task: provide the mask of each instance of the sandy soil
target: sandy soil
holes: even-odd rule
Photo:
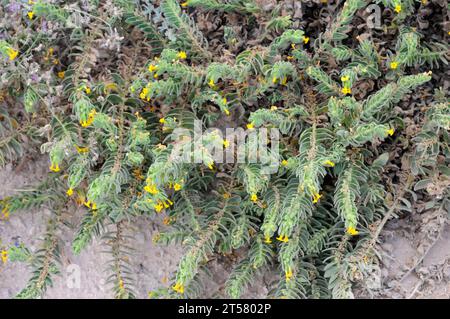
[[[104,283],[109,273],[105,273],[107,261],[111,258],[105,251],[105,247],[99,239],[95,240],[91,245],[78,256],[73,255],[70,245],[74,234],[68,231],[63,239],[66,244],[61,258],[62,264],[61,276],[55,280],[53,287],[49,288],[46,294],[45,298],[113,298],[110,288]],[[137,232],[133,239],[133,244],[136,250],[131,262],[136,272],[135,280],[136,284],[135,290],[138,297],[143,298],[147,297],[149,291],[164,286],[167,279],[176,269],[178,261],[181,256],[181,248],[177,246],[155,246],[152,242],[152,237],[157,228],[157,223],[153,223],[148,220],[141,219],[139,225],[135,225]],[[13,213],[7,221],[0,221],[0,240],[5,244],[13,242],[18,239],[33,251],[40,246],[38,236],[45,231],[46,222],[49,218],[50,212],[44,208],[27,212]],[[25,186],[35,185],[47,171],[47,160],[43,158],[39,161],[30,165],[19,172],[14,172],[10,165],[0,171],[0,198],[13,194]],[[25,285],[30,275],[26,265],[19,263],[8,263],[4,266],[0,266],[0,298],[10,298],[17,294]],[[73,286],[74,271],[79,271],[80,276],[79,287]]]
[[[429,212],[389,222],[381,237],[382,241],[381,288],[369,293],[365,291],[357,291],[356,295],[363,298],[450,298],[450,227],[447,222],[448,218]],[[109,256],[104,252],[105,248],[100,239],[95,240],[90,246],[78,256],[73,255],[70,248],[73,233],[67,231],[63,240],[66,244],[62,256],[62,271],[60,277],[55,280],[54,286],[49,288],[45,298],[112,298],[111,290],[104,282],[108,275],[105,270]],[[140,219],[139,223],[133,226],[137,231],[132,241],[136,251],[132,258],[131,264],[135,272],[135,290],[138,298],[147,298],[148,292],[157,288],[167,285],[167,279],[175,270],[182,253],[182,246],[173,245],[168,247],[152,244],[152,236],[162,225],[161,221]],[[32,250],[39,247],[39,237],[44,231],[50,212],[46,208],[15,213],[6,221],[0,221],[0,241],[5,244],[19,240]],[[31,162],[17,172],[10,166],[0,170],[0,198],[13,194],[26,186],[35,185],[47,172],[47,158],[42,158],[36,162]],[[30,271],[25,264],[9,262],[5,265],[0,265],[0,298],[12,298],[24,287],[30,275]],[[210,263],[211,276],[208,281],[204,297],[220,296],[230,268],[218,259]],[[266,279],[262,278],[243,296],[247,298],[262,298],[267,295]],[[74,272],[79,272],[79,287],[71,285]]]

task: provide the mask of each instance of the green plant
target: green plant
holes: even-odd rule
[[[397,11],[395,49],[382,56],[381,44],[370,38],[356,38],[351,23],[357,11],[364,8],[369,1],[347,0],[325,30],[292,28],[291,17],[268,15],[252,1],[188,1],[180,5],[176,0],[138,3],[116,0],[110,9],[96,1],[90,1],[86,13],[76,6],[57,6],[41,1],[28,4],[18,32],[7,28],[8,38],[0,43],[0,53],[4,55],[1,89],[11,93],[10,111],[2,108],[0,127],[0,164],[12,161],[22,152],[18,137],[25,133],[42,143],[41,150],[49,154],[51,172],[42,186],[1,201],[4,214],[45,204],[54,211],[41,249],[30,259],[34,272],[29,284],[17,297],[40,297],[58,270],[58,230],[65,229],[62,211],[73,211],[76,203],[87,206],[86,212],[74,235],[72,247],[75,254],[87,249],[94,236],[102,236],[111,251],[110,279],[117,299],[135,297],[132,277],[133,271],[124,257],[128,252],[124,228],[141,217],[164,213],[172,222],[171,229],[156,236],[155,243],[180,242],[187,250],[171,280],[173,289],[159,289],[154,295],[169,297],[190,297],[199,295],[200,272],[216,252],[225,254],[241,249],[241,255],[230,275],[225,290],[229,297],[239,298],[258,273],[274,267],[280,275],[269,295],[282,298],[347,298],[353,296],[352,285],[376,255],[376,248],[370,243],[377,235],[373,228],[390,208],[383,199],[394,190],[385,187],[384,167],[395,160],[389,154],[404,138],[417,146],[411,154],[411,173],[417,180],[416,191],[428,185],[433,176],[448,181],[448,135],[450,110],[447,97],[442,92],[427,112],[422,132],[414,137],[401,135],[406,124],[395,107],[420,88],[433,86],[432,68],[447,64],[448,46],[443,43],[426,41],[417,30],[405,23],[405,14],[414,10],[414,1],[382,1],[385,6]],[[215,163],[211,148],[229,148],[233,142],[222,138],[217,132],[208,132],[195,148],[190,148],[196,120],[201,120],[202,129],[228,123],[252,131],[262,128],[276,128],[281,132],[280,154],[272,153],[267,144],[267,160],[275,161],[280,169],[270,174],[265,173],[262,163]],[[222,48],[203,33],[192,15],[197,10],[211,10],[217,14],[238,14],[250,28],[255,29],[255,19],[266,19],[268,29],[256,45],[237,48],[236,33],[231,28],[223,31],[230,50],[228,56],[220,58]],[[199,161],[176,162],[171,155],[179,148],[189,149],[186,155]],[[22,105],[25,111],[22,124],[15,126],[13,116]],[[38,80],[28,80],[34,64],[39,65]],[[50,31],[43,31],[42,21],[55,23]],[[438,201],[448,201],[448,189]],[[364,82],[373,84],[367,93]],[[120,15],[111,14],[114,8]]]

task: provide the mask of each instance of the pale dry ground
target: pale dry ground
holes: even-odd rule
[[[57,277],[53,287],[49,288],[46,294],[46,298],[113,298],[110,288],[105,284],[105,280],[110,274],[105,272],[110,256],[104,252],[107,248],[100,240],[96,240],[78,256],[73,255],[70,245],[74,235],[73,231],[68,230],[62,235],[65,245],[61,260],[62,264],[61,277]],[[135,226],[137,230],[132,242],[137,252],[132,259],[132,264],[136,272],[136,292],[139,297],[145,298],[150,290],[164,286],[164,281],[175,270],[182,251],[180,247],[174,246],[155,246],[152,242],[152,237],[156,230],[158,223],[153,223],[148,220],[143,219]],[[39,247],[39,237],[44,233],[46,223],[51,213],[45,209],[38,209],[27,212],[19,212],[12,214],[8,221],[0,221],[0,240],[4,243],[13,243],[15,237],[20,236],[20,240],[32,251]],[[40,181],[48,169],[47,160],[43,159],[26,167],[20,172],[14,172],[9,165],[0,171],[0,198],[10,195],[27,185],[33,185]],[[21,263],[7,263],[6,266],[0,266],[0,298],[10,298],[16,295],[25,285],[30,275],[29,269]],[[80,271],[80,288],[69,288],[73,272],[77,267]],[[74,216],[74,220],[79,220],[79,216]]]
[[[382,288],[371,295],[366,293],[356,293],[356,297],[393,298],[450,298],[450,226],[443,224],[440,238],[436,240],[433,222],[437,223],[435,216],[423,215],[390,222],[382,233],[383,245],[381,279]],[[62,271],[60,276],[56,278],[54,286],[48,289],[45,298],[113,298],[110,288],[104,283],[109,274],[105,270],[109,255],[105,254],[105,245],[98,238],[78,256],[73,255],[70,247],[74,232],[69,230],[62,235],[65,245],[62,257]],[[162,226],[161,217],[155,218],[140,219],[138,223],[134,223],[135,233],[132,244],[136,251],[131,260],[132,266],[136,274],[136,292],[138,298],[147,298],[148,291],[167,285],[166,280],[175,270],[183,251],[182,246],[174,245],[168,247],[152,244],[152,236]],[[13,242],[19,237],[32,251],[39,247],[39,237],[45,232],[45,225],[51,213],[44,208],[12,214],[8,221],[0,221],[0,241],[6,244]],[[30,162],[15,172],[10,165],[0,170],[0,198],[13,194],[26,186],[36,185],[48,171],[47,157],[43,157],[38,162]],[[0,265],[0,298],[12,298],[24,287],[30,275],[30,269],[25,264],[9,262],[5,265]],[[211,278],[206,280],[204,297],[222,296],[224,283],[231,267],[229,263],[220,258],[210,262]],[[267,295],[266,283],[272,279],[270,275],[259,279],[243,297],[249,298],[262,298]],[[80,271],[80,288],[70,288],[68,284],[71,272],[77,267]],[[403,275],[424,255],[423,261],[407,276],[402,280]],[[82,208],[71,222],[77,223],[83,212]]]

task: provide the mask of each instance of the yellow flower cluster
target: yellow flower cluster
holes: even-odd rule
[[[343,82],[343,87],[341,91],[344,94],[351,94],[351,89],[350,84],[349,82],[350,78],[347,74],[346,76],[342,76],[341,78],[342,84]]]
[[[81,154],[87,153],[89,150],[89,148],[87,147],[80,147],[76,145],[75,146],[75,147],[78,153]]]
[[[184,285],[181,283],[177,283],[171,288],[175,291],[180,294],[183,294],[184,292]]]
[[[89,200],[83,203],[86,207],[93,209],[91,210],[97,210],[97,207],[96,203],[92,202]]]
[[[7,49],[7,54],[9,58],[11,61],[15,59],[18,55],[19,52],[10,47],[10,48]]]
[[[335,165],[335,163],[329,160],[326,160],[324,163],[324,165],[331,166],[329,167],[334,167]]]
[[[148,98],[147,96],[149,92],[149,89],[146,87],[144,87],[141,92],[140,94],[140,98],[143,100],[151,101],[150,100],[149,96]]]
[[[390,136],[392,136],[393,135],[395,131],[394,128],[392,128],[386,131],[386,133]]]
[[[282,242],[287,243],[289,241],[288,236],[280,235],[276,238],[276,239]]]
[[[357,235],[360,233],[356,230],[357,229],[351,226],[350,225],[347,229],[347,233],[353,236],[356,235]]]
[[[394,11],[397,13],[400,13],[402,10],[402,8],[400,4],[397,4],[395,7]]]
[[[289,282],[293,276],[293,273],[291,267],[287,267],[289,268],[285,271],[285,274],[286,282]]]
[[[180,51],[177,55],[178,58],[181,59],[186,59],[187,57],[187,55],[185,51]]]
[[[153,195],[155,195],[159,193],[158,189],[155,183],[151,182],[152,181],[147,181],[147,185],[144,188],[145,191]]]
[[[148,68],[149,71],[153,73],[154,72],[158,69],[158,66],[153,64],[150,64]]]
[[[59,172],[60,170],[59,164],[55,163],[55,165],[53,162],[49,168],[51,171],[55,172]]]
[[[95,109],[92,109],[88,115],[88,119],[86,120],[80,120],[80,123],[82,127],[86,127],[90,126],[93,122],[96,114],[97,113]]]
[[[397,69],[398,65],[398,62],[394,61],[393,60],[390,64],[390,68],[393,70]]]
[[[2,250],[0,254],[1,259],[4,265],[5,263],[6,265],[6,263],[8,259],[8,251],[6,250]]]
[[[168,208],[174,204],[171,200],[167,199],[168,200],[164,201],[159,200],[158,203],[153,206],[156,212],[159,213],[163,210],[163,209]],[[152,202],[152,200],[150,199],[147,201]]]
[[[317,203],[322,196],[322,195],[318,193],[314,193],[313,196],[313,203]]]

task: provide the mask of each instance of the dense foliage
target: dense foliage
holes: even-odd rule
[[[450,113],[448,83],[444,83],[449,53],[444,25],[448,3],[438,1],[390,0],[376,1],[384,21],[377,30],[366,26],[368,1],[301,1],[300,10],[289,6],[290,0],[270,5],[271,1],[227,0],[97,1],[0,1],[0,165],[15,162],[38,148],[49,156],[49,176],[38,186],[1,201],[2,218],[33,207],[49,206],[53,213],[43,238],[42,249],[33,252],[23,245],[3,247],[2,259],[29,263],[33,271],[28,284],[16,297],[25,298],[41,297],[59,271],[60,232],[72,231],[66,216],[74,214],[78,206],[85,207],[84,217],[74,231],[72,248],[75,255],[88,248],[94,236],[102,237],[111,252],[109,281],[117,298],[135,298],[132,259],[126,257],[132,244],[130,225],[145,216],[165,215],[166,230],[154,237],[155,244],[182,243],[185,253],[168,289],[161,288],[151,293],[155,297],[200,297],[202,274],[214,254],[238,254],[223,294],[235,298],[242,297],[246,289],[261,273],[275,271],[279,276],[271,283],[270,298],[352,298],[352,284],[361,282],[378,267],[376,243],[381,228],[392,214],[409,211],[416,196],[427,198],[428,208],[449,207],[449,145]],[[252,131],[262,128],[277,128],[281,134],[279,154],[268,151],[266,159],[279,164],[277,170],[269,174],[263,171],[264,162],[222,163],[213,161],[211,148],[234,148],[234,143],[212,130],[187,154],[200,160],[180,163],[171,157],[175,149],[190,147],[195,120],[201,120],[202,129],[236,127]],[[425,28],[413,17],[425,7],[433,13],[422,18],[432,24]],[[185,137],[174,133],[185,128]]]

